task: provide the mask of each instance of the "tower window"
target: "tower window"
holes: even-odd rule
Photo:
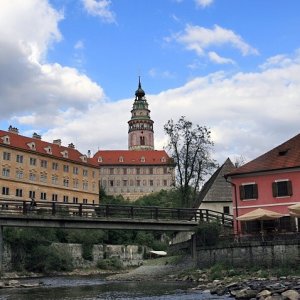
[[[146,137],[142,136],[140,138],[140,145],[145,145],[145,138]]]

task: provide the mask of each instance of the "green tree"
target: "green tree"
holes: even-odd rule
[[[182,201],[182,206],[189,207],[195,200],[200,184],[204,179],[206,175],[211,173],[216,166],[216,162],[211,158],[211,154],[213,145],[209,129],[207,127],[198,125],[193,126],[193,122],[187,121],[183,115],[175,124],[172,119],[167,122],[163,128],[169,139],[168,148],[171,152],[172,157],[176,164],[177,169],[176,184],[178,185]]]

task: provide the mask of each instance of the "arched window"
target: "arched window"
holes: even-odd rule
[[[146,137],[142,136],[140,138],[140,145],[145,145],[145,138]]]

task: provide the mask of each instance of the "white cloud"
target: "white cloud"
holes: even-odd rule
[[[176,77],[175,74],[167,70],[163,71],[161,71],[155,68],[151,68],[148,72],[149,76],[153,78],[159,78],[168,79]]]
[[[235,63],[232,59],[226,58],[219,56],[216,52],[212,51],[210,51],[209,53],[208,51],[208,56],[211,61],[216,63],[219,64],[235,64]]]
[[[53,9],[46,0],[15,0],[1,2],[0,19],[0,98],[2,102],[0,118],[4,119],[10,116],[26,118],[26,122],[39,123],[49,127],[56,122],[56,117],[59,113],[72,107],[79,110],[84,110],[91,104],[104,98],[103,90],[86,76],[74,68],[66,67],[56,63],[50,64],[46,62],[48,48],[62,38],[58,25],[59,21],[63,18],[62,14]],[[27,114],[36,118],[27,118]]]
[[[211,5],[212,4],[214,0],[195,0],[196,5],[202,8],[205,8]]]
[[[223,28],[217,25],[215,25],[213,29],[206,28],[198,26],[186,25],[184,32],[180,32],[170,37],[165,38],[165,41],[168,42],[174,40],[184,45],[188,50],[195,51],[197,55],[202,56],[208,54],[205,52],[209,49],[228,45],[239,50],[244,56],[249,55],[257,55],[258,51],[254,48],[248,44],[238,35],[231,30]],[[217,55],[213,55],[215,59]],[[224,63],[222,59],[222,63]]]
[[[88,14],[99,17],[104,22],[111,23],[115,23],[116,21],[116,17],[114,12],[110,10],[111,1],[107,0],[82,0],[84,7]]]
[[[78,50],[79,49],[84,49],[85,48],[84,43],[82,40],[79,40],[75,43],[74,48],[74,49]]]

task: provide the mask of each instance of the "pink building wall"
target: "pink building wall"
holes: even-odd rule
[[[290,172],[285,171],[273,173],[269,172],[268,174],[253,175],[237,177],[231,178],[231,181],[236,185],[236,189],[233,188],[233,197],[234,227],[234,232],[236,233],[240,232],[240,222],[235,220],[237,216],[241,216],[258,208],[262,208],[274,211],[288,216],[289,214],[288,206],[300,202],[300,170],[296,171]],[[292,189],[293,193],[291,196],[277,197],[273,197],[272,190],[272,183],[277,180],[290,180],[292,183]],[[247,199],[241,200],[240,197],[239,186],[248,183],[253,183],[257,184],[258,188],[258,199]]]

